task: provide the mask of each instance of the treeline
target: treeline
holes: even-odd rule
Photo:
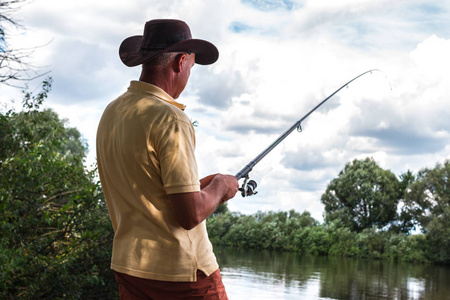
[[[408,171],[398,177],[388,170],[383,169],[371,158],[349,162],[335,179],[331,181],[321,199],[325,209],[323,223],[314,220],[307,211],[301,214],[295,211],[285,212],[261,212],[251,215],[230,212],[224,207],[207,220],[211,240],[217,245],[223,245],[237,247],[291,251],[308,254],[342,256],[365,258],[387,259],[398,261],[450,264],[450,160],[438,165],[431,169],[425,167],[416,174]]]
[[[260,212],[250,215],[245,215],[235,212],[226,212],[214,215],[207,220],[210,239],[215,246],[229,246],[233,247],[288,251],[311,255],[326,255],[342,257],[351,257],[377,259],[383,259],[395,261],[421,263],[446,262],[436,256],[434,241],[424,234],[414,235],[377,230],[373,228],[364,230],[358,233],[351,230],[338,222],[327,223],[320,223],[312,218],[308,212],[299,213],[292,210],[288,212]],[[449,249],[443,249],[449,255]]]

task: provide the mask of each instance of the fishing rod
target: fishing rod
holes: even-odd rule
[[[249,180],[249,174],[252,170],[254,166],[287,137],[291,133],[296,129],[300,133],[302,130],[301,123],[308,117],[316,110],[332,97],[345,87],[349,85],[350,83],[367,74],[376,71],[381,71],[377,69],[371,69],[355,77],[344,84],[312,109],[308,113],[295,123],[276,140],[273,143],[250,162],[240,171],[234,176],[238,179],[245,178],[241,188],[239,188],[243,197],[254,195],[258,192],[255,190],[257,186],[256,182],[253,180]]]

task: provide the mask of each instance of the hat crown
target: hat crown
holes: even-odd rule
[[[146,50],[157,50],[166,48],[177,43],[181,41],[187,40],[192,38],[191,32],[189,26],[185,22],[178,20],[169,20],[165,19],[163,20],[153,20],[146,22],[141,46],[141,49]]]
[[[125,65],[131,67],[139,65],[156,57],[166,52],[180,52],[195,53],[195,63],[203,65],[213,64],[218,59],[219,53],[216,47],[211,43],[207,41],[199,39],[193,39],[189,27],[184,21],[171,19],[159,19],[146,22],[143,35],[137,35],[131,36],[123,40],[119,48],[119,54],[120,58]]]

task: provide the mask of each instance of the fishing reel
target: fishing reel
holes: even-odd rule
[[[239,188],[239,192],[240,190],[241,192],[242,197],[250,196],[254,195],[258,193],[256,190],[257,184],[254,180],[249,180],[248,182],[249,177],[247,176],[246,176],[241,188]]]

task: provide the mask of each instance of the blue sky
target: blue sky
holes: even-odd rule
[[[46,104],[80,130],[91,146],[87,165],[95,162],[95,131],[104,107],[127,88],[130,80],[138,79],[140,68],[126,68],[118,58],[118,46],[125,37],[142,33],[144,22],[156,18],[176,18],[185,20],[190,26],[194,37],[210,40],[219,48],[220,56],[218,62],[210,66],[194,66],[189,84],[179,101],[187,106],[187,114],[200,125],[196,127],[198,164],[201,176],[218,172],[235,174],[303,115],[344,83],[362,72],[375,68],[383,70],[363,77],[335,96],[303,123],[303,133],[293,133],[254,168],[251,177],[259,183],[259,195],[244,199],[238,195],[229,202],[229,209],[251,214],[259,210],[307,210],[317,219],[322,219],[323,207],[319,200],[330,180],[336,177],[346,164],[356,158],[373,157],[380,166],[398,175],[409,170],[416,171],[450,158],[450,98],[450,57],[450,1],[388,0],[314,0],[309,1],[245,0],[178,0],[172,1],[130,0],[126,2],[116,0],[78,1],[36,0],[18,10],[18,18],[27,31],[18,31],[11,42],[18,47],[44,46],[37,49],[32,57],[33,63],[51,71],[53,89]],[[17,91],[0,86],[2,102],[13,98],[20,99]]]

